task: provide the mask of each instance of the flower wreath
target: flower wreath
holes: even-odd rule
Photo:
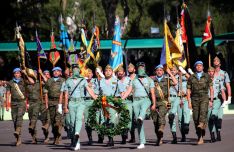
[[[104,96],[100,96],[99,98],[94,101],[92,106],[90,107],[89,112],[88,125],[94,129],[99,133],[97,134],[106,135],[112,137],[117,135],[121,135],[128,127],[128,125],[130,121],[130,117],[129,112],[126,106],[123,102],[123,100],[119,98],[115,98],[112,96],[107,96],[109,97]],[[113,108],[117,113],[119,117],[119,120],[117,124],[110,124],[108,121],[109,114],[106,108]],[[102,110],[102,113],[105,119],[105,122],[103,123],[99,123],[97,119],[96,112]]]

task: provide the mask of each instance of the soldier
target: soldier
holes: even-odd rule
[[[132,116],[130,116],[132,119],[131,126],[132,126],[130,130],[130,133],[131,139],[127,142],[131,143],[135,143],[135,132],[136,124],[136,120],[133,109],[132,107]],[[133,81],[135,79],[137,79],[137,76],[135,72],[135,67],[134,65],[130,63],[128,66],[128,71],[129,75],[128,77]],[[133,100],[132,93],[129,97],[129,100],[130,98],[133,103]]]
[[[157,102],[157,109],[156,111],[152,111],[152,118],[154,123],[155,131],[157,138],[156,146],[158,146],[162,144],[163,143],[162,141],[164,129],[166,122],[165,117],[167,113],[168,109],[170,109],[170,106],[167,105],[170,104],[168,100],[168,91],[170,86],[172,85],[176,85],[177,83],[177,81],[168,68],[167,71],[168,75],[169,73],[170,78],[165,76],[164,74],[164,70],[162,65],[159,65],[155,67],[155,76],[151,77],[153,79],[155,88],[155,94]],[[175,115],[177,109],[173,109],[169,111],[169,116],[168,114],[169,120],[169,121],[172,125]],[[175,132],[172,132],[173,138],[174,141],[176,137],[176,136]],[[177,103],[172,103],[175,104],[174,107],[174,108],[178,108],[175,106]]]
[[[188,80],[187,85],[187,98],[189,103],[189,107],[193,109],[193,119],[196,131],[198,138],[197,144],[199,145],[204,143],[203,136],[204,138],[207,121],[207,117],[209,101],[213,103],[213,84],[211,79],[209,75],[208,74],[203,72],[204,67],[203,66],[203,62],[201,61],[196,61],[194,65],[196,71],[197,72],[190,76]],[[209,99],[208,92],[210,89],[210,101]]]
[[[48,144],[49,140],[49,135],[50,119],[48,107],[46,107],[45,99],[45,95],[43,93],[42,105],[41,103],[40,114],[40,119],[42,123],[42,127],[43,133],[45,137],[44,142],[44,144]],[[42,85],[44,89],[45,84],[48,80],[49,79],[51,78],[50,73],[48,70],[46,70],[42,73],[41,69],[39,69],[38,72],[42,77]]]
[[[137,120],[137,125],[139,137],[140,144],[137,148],[137,149],[141,149],[145,148],[145,142],[146,144],[144,129],[143,120],[145,119],[147,110],[151,105],[151,110],[154,111],[155,111],[156,107],[156,102],[155,97],[153,80],[149,77],[147,75],[145,71],[145,65],[143,62],[139,62],[141,63],[138,63],[138,78],[133,80],[132,84],[133,90],[133,108],[135,116]]]
[[[14,134],[14,135],[16,139],[16,146],[22,145],[21,144],[21,132],[23,120],[23,117],[25,113],[26,109],[26,84],[34,84],[34,80],[27,75],[25,70],[21,71],[22,70],[19,68],[15,68],[13,71],[14,76],[12,80],[7,84],[6,91],[6,101],[7,105],[6,109],[8,112],[9,108],[8,105],[10,98],[9,100],[10,93],[11,95],[11,113],[15,131]],[[21,72],[24,74],[27,79],[25,81],[22,77]]]
[[[122,98],[125,94],[125,97],[127,93],[130,94],[129,91],[130,90],[131,92],[132,88],[132,80],[128,77],[125,76],[124,68],[122,66],[117,69],[118,86],[116,95],[114,95],[118,98]],[[123,102],[126,106],[129,112],[130,117],[130,121],[128,125],[128,129],[127,129],[123,132],[122,136],[122,140],[121,144],[126,144],[126,140],[128,136],[128,130],[130,130],[132,127],[132,108],[133,110],[132,103],[132,95],[128,97],[127,97]]]
[[[190,111],[191,111],[188,106],[187,96],[186,93],[187,85],[187,81],[190,76],[182,67],[179,67],[178,88],[179,93],[178,95],[180,98],[180,103],[178,107],[178,123],[182,137],[181,140],[181,142],[186,142],[186,134],[190,133],[189,132],[190,116],[191,118]]]
[[[220,130],[216,130],[216,127],[219,122],[218,117],[218,113],[221,106],[221,100],[219,98],[219,94],[221,94],[223,101],[226,101],[225,87],[223,86],[223,82],[219,79],[217,78],[219,77],[214,77],[215,69],[213,67],[209,67],[208,72],[213,82],[214,96],[213,103],[210,102],[209,104],[208,115],[208,125],[210,133],[211,138],[211,142],[215,142],[216,141],[215,136],[215,131],[216,133]]]
[[[35,80],[35,82],[36,83],[27,85],[28,98],[29,104],[28,114],[29,118],[29,133],[31,134],[32,138],[32,144],[37,144],[37,139],[36,135],[37,135],[36,125],[40,110],[42,102],[42,95],[40,83],[38,80]],[[37,72],[35,69],[34,74],[36,77],[37,79]]]
[[[0,121],[3,121],[4,119],[4,108],[5,96],[6,90],[4,81],[1,81],[0,79]]]
[[[220,80],[223,84],[227,91],[227,97],[228,95],[227,101],[223,101],[223,103],[221,107],[219,108],[218,117],[218,121],[216,126],[218,131],[217,132],[217,141],[221,141],[221,131],[220,133],[222,126],[223,111],[223,107],[224,109],[225,105],[227,105],[231,103],[231,91],[230,80],[229,76],[227,72],[222,70],[221,68],[220,70],[221,64],[220,60],[217,56],[214,58],[213,65],[214,63],[215,72],[214,77],[220,79]]]
[[[64,78],[61,78],[61,74],[62,70],[60,67],[55,67],[52,69],[53,73],[53,77],[49,79],[46,83],[44,88],[45,98],[46,107],[48,108],[49,112],[50,120],[52,128],[52,132],[54,136],[54,143],[52,144],[58,145],[60,141],[61,135],[61,131],[63,123],[63,118],[62,114],[57,111],[57,107],[59,102],[60,92],[62,85],[65,80]]]
[[[100,81],[100,89],[101,95],[106,96],[115,96],[115,95],[117,91],[117,81],[116,77],[113,77],[113,70],[111,66],[109,65],[108,64],[105,68],[104,74],[105,72],[105,78],[102,78]],[[115,124],[116,120],[115,121],[116,116],[115,118],[116,111],[114,109],[110,108],[109,107],[108,111],[110,114],[110,118],[108,118],[107,122],[110,126]],[[108,136],[110,137],[108,137],[109,140],[107,144],[107,146],[114,146],[114,144],[113,137]]]
[[[88,125],[87,121],[89,116],[88,113],[89,115],[89,110],[92,105],[94,101],[93,99],[86,89],[84,89],[84,95],[85,103],[86,107],[84,112],[85,126],[85,127],[87,134],[89,140],[88,145],[92,145],[93,141],[92,136],[92,128]],[[97,78],[93,78],[93,73],[91,69],[87,69],[87,80],[89,88],[91,88],[97,96],[99,93],[98,81]]]
[[[70,126],[72,131],[73,139],[72,147],[74,146],[73,150],[79,150],[80,148],[80,133],[82,126],[82,118],[86,107],[84,98],[83,93],[85,88],[94,100],[95,99],[97,98],[97,94],[96,96],[93,91],[88,85],[88,83],[86,79],[80,77],[80,70],[78,67],[78,65],[73,65],[72,70],[73,68],[73,76],[67,79],[65,85],[65,97],[64,112],[67,113],[69,112],[70,118]],[[61,113],[62,113],[62,103],[59,103],[58,108],[58,112]]]

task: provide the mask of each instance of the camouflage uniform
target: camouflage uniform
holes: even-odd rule
[[[193,119],[195,126],[196,132],[199,140],[205,134],[205,130],[207,123],[207,117],[209,101],[208,91],[211,86],[213,86],[213,84],[212,80],[208,74],[203,72],[200,78],[200,80],[198,77],[196,73],[190,76],[187,83],[187,89],[190,89],[191,91],[191,99],[193,111]]]
[[[40,95],[40,84],[37,80],[35,84],[29,84],[27,87],[28,97],[29,105],[28,114],[30,122],[29,125],[29,133],[32,135],[33,139],[32,143],[37,143],[36,134],[36,125],[40,110],[41,107],[42,99]]]
[[[23,122],[23,117],[25,113],[26,109],[26,87],[27,83],[21,78],[19,82],[16,82],[14,79],[10,81],[9,82],[6,88],[6,91],[10,91],[11,95],[11,110],[12,120],[14,124],[14,128],[15,130],[14,134],[17,140],[17,141],[16,146],[17,144],[17,143],[21,143],[21,137],[20,139],[21,134],[21,130]],[[20,96],[20,95],[15,86],[15,84],[18,84],[18,86],[23,95],[24,96]]]
[[[157,111],[152,111],[151,115],[154,123],[155,131],[156,135],[158,139],[157,145],[161,144],[162,142],[161,140],[163,136],[163,133],[166,122],[165,117],[167,113],[167,106],[168,88],[168,81],[166,77],[164,75],[160,82],[159,80],[158,80],[156,76],[151,78],[154,80],[155,88],[156,103]],[[159,92],[158,86],[160,86],[161,89],[163,94],[164,98],[162,98]]]
[[[61,136],[61,131],[63,124],[63,118],[62,114],[58,113],[57,110],[57,106],[59,102],[60,90],[65,79],[60,77],[56,80],[56,82],[54,78],[50,78],[46,83],[44,88],[44,92],[48,94],[48,107],[50,118],[52,128],[52,132],[54,136],[54,140],[55,140],[54,144],[58,144]]]

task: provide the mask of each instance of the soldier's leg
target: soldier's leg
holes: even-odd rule
[[[92,145],[93,141],[92,136],[92,128],[88,125],[87,121],[88,121],[89,114],[89,110],[93,103],[93,100],[86,100],[85,103],[85,107],[86,105],[84,112],[85,127],[87,134],[89,140],[88,145]]]
[[[129,112],[130,120],[129,124],[128,125],[128,129],[126,129],[122,135],[122,140],[121,144],[126,144],[126,140],[128,137],[128,130],[131,130],[132,126],[132,101],[128,100],[125,100],[124,103],[126,106]]]
[[[75,138],[74,140],[75,130],[75,124],[77,109],[78,103],[74,101],[70,100],[68,104],[69,111],[70,121],[69,119],[70,124],[69,125],[71,136],[72,136],[71,141],[71,147],[74,147],[75,141],[74,142]]]
[[[55,122],[56,110],[57,112],[56,106],[49,106],[48,108],[50,119],[52,131],[54,137],[54,141],[56,139],[57,135],[56,129],[55,126],[56,120]]]
[[[41,104],[40,115],[40,119],[42,123],[42,127],[43,133],[45,137],[44,143],[47,144],[48,144],[49,140],[49,131],[50,121],[49,110],[47,109],[46,108],[44,103]]]
[[[217,133],[217,141],[221,141],[221,130],[222,126],[223,112],[223,108],[219,106],[218,113],[218,117],[216,122],[215,125]],[[221,102],[220,103],[221,105]]]
[[[158,123],[159,128],[158,131],[158,139],[159,137],[158,142],[159,142],[158,145],[161,145],[162,144],[162,140],[164,132],[164,130],[166,123],[166,119],[165,119],[167,112],[167,108],[165,103],[163,102],[161,102],[161,106],[160,104],[158,111],[159,112]]]
[[[103,124],[105,120],[104,119],[103,113],[102,112],[100,108],[96,113],[96,118],[98,122],[98,124]],[[98,134],[98,143],[103,143],[104,137],[104,135]]]
[[[201,134],[201,129],[198,128],[199,122],[199,117],[200,105],[200,101],[196,98],[192,98],[192,103],[193,115],[193,119],[196,132],[196,133],[198,137],[198,141],[200,140],[202,133]]]
[[[157,137],[156,146],[158,142],[158,132],[159,126],[158,121],[159,113],[156,111],[151,111],[151,115],[154,125],[155,133]],[[159,109],[159,105],[157,103],[157,111]]]
[[[62,132],[62,130],[64,123],[63,115],[57,112],[57,111],[56,109],[55,122],[55,127],[54,125],[56,134],[55,144],[58,145],[60,143]]]

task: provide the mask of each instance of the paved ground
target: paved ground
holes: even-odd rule
[[[205,144],[199,146],[195,145],[196,141],[196,137],[195,135],[193,123],[191,122],[190,128],[190,132],[188,136],[188,141],[185,143],[179,143],[175,145],[170,144],[171,139],[172,139],[171,135],[169,131],[169,126],[168,123],[165,130],[166,132],[164,138],[164,144],[159,147],[154,146],[156,139],[153,127],[152,120],[145,120],[145,127],[147,142],[145,150],[137,150],[139,151],[149,151],[172,152],[176,151],[179,152],[232,152],[234,147],[234,128],[233,130],[234,122],[234,115],[225,115],[223,123],[222,140],[221,142],[209,143],[209,135],[208,131],[205,140]],[[63,132],[63,140],[59,146],[55,146],[51,144],[47,145],[42,144],[43,137],[41,128],[41,122],[38,122],[38,132],[39,144],[35,145],[30,144],[31,138],[27,130],[28,125],[28,121],[25,119],[23,129],[22,138],[23,144],[18,147],[13,146],[15,140],[13,134],[13,122],[9,121],[0,122],[0,151],[3,152],[50,152],[55,152],[72,151],[68,147],[70,141],[65,138],[66,134],[67,133]],[[117,136],[114,138],[115,142],[115,146],[111,148],[109,147],[104,147],[107,141],[107,137],[105,137],[105,144],[99,144],[95,142],[93,146],[87,146],[87,140],[86,133],[83,126],[81,134],[81,151],[92,152],[106,152],[110,151],[119,152],[123,152],[136,150],[137,144],[132,144],[120,145],[121,137]],[[93,133],[94,139],[96,141],[97,137],[96,133]],[[178,131],[178,137],[180,137],[180,133]]]

